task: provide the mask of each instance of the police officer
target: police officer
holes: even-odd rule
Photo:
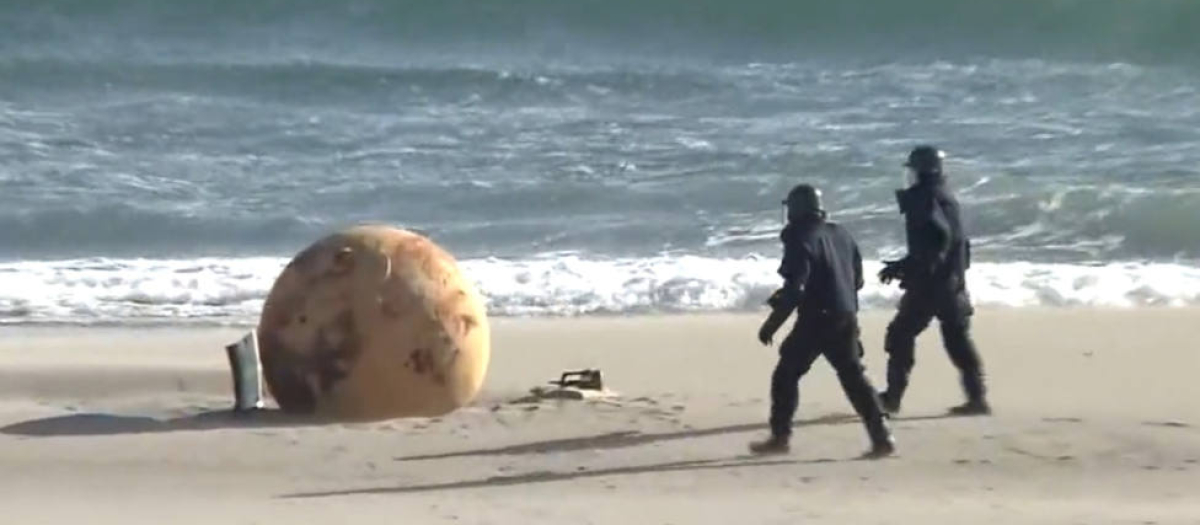
[[[849,400],[864,422],[872,447],[865,457],[880,457],[894,453],[894,444],[875,391],[865,373],[860,357],[857,292],[863,285],[861,257],[856,242],[847,230],[827,220],[818,189],[803,183],[792,189],[783,203],[787,210],[787,224],[781,234],[784,254],[779,272],[785,283],[767,302],[773,310],[760,329],[758,336],[761,343],[769,346],[775,333],[794,310],[799,316],[792,330],[779,347],[780,356],[771,381],[770,438],[750,444],[751,451],[758,454],[788,452],[792,421],[798,402],[798,383],[819,356],[824,355],[836,371],[840,382]]]
[[[939,321],[943,343],[951,360],[959,371],[967,403],[950,409],[951,414],[966,415],[990,414],[990,406],[986,400],[981,361],[969,332],[970,320],[973,310],[964,275],[970,264],[970,244],[962,225],[958,201],[947,187],[942,168],[944,153],[933,146],[923,145],[912,149],[905,164],[910,174],[910,187],[896,192],[899,207],[906,220],[907,254],[902,260],[886,262],[879,276],[884,284],[897,280],[904,291],[896,315],[886,331],[885,350],[889,356],[887,370],[887,390],[880,395],[884,409],[890,413],[898,413],[914,362],[915,340],[936,316]]]

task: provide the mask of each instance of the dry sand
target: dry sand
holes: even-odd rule
[[[327,425],[290,421],[271,412],[249,419],[227,415],[232,396],[223,345],[240,337],[242,330],[3,328],[0,334],[0,501],[5,524],[82,523],[448,523],[692,524],[697,523],[1081,523],[1200,523],[1200,311],[1185,308],[1128,311],[981,311],[976,334],[987,366],[996,415],[984,418],[945,418],[944,408],[962,401],[957,381],[933,327],[920,341],[917,367],[904,413],[893,422],[900,454],[881,461],[857,461],[868,442],[826,363],[816,366],[801,386],[801,404],[792,454],[765,458],[746,458],[746,443],[765,434],[767,380],[776,354],[753,341],[760,317],[736,315],[558,320],[495,320],[494,359],[485,391],[476,404],[444,418]],[[509,403],[568,368],[601,367],[608,385],[622,395],[614,402]],[[882,337],[887,311],[863,316],[869,373],[880,387],[883,375]]]

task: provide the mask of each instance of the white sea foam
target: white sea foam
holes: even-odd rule
[[[86,323],[203,322],[250,324],[256,322],[263,300],[286,260],[279,258],[211,258],[186,260],[86,259],[0,263],[0,322],[8,324],[33,323]],[[491,314],[501,316],[619,314],[670,312],[734,311],[756,309],[779,282],[776,259],[755,257],[725,259],[691,256],[615,259],[591,259],[575,255],[549,255],[521,260],[479,259],[462,261],[463,269],[486,297]],[[990,307],[1119,307],[1200,305],[1200,267],[1161,263],[1111,263],[1097,266],[1014,262],[1010,263],[976,263],[968,277],[975,305]],[[891,308],[901,292],[894,286],[881,286],[873,277],[880,264],[867,262],[867,284],[861,295],[864,309]]]

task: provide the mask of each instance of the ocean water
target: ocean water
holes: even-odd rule
[[[798,181],[822,186],[833,217],[856,233],[874,274],[879,260],[900,255],[904,239],[892,193],[901,183],[903,157],[914,144],[932,141],[948,151],[948,174],[964,205],[977,263],[968,274],[975,302],[988,307],[1200,305],[1200,32],[1200,3],[1193,0],[821,1],[609,0],[253,2],[120,0],[0,2],[0,205],[0,323],[253,323],[275,276],[297,251],[333,230],[359,222],[384,222],[422,231],[454,252],[496,315],[573,315],[756,309],[775,286],[782,195]],[[867,308],[890,308],[899,290],[870,282],[862,297]]]

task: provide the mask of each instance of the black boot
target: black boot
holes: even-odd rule
[[[848,398],[864,425],[872,444],[872,449],[862,457],[871,458],[887,456],[894,452],[894,442],[887,421],[886,413],[879,402],[879,395],[861,368],[844,368],[838,371],[839,379]]]
[[[912,366],[911,358],[904,357],[904,353],[900,352],[890,356],[887,365],[887,389],[879,395],[881,406],[885,413],[892,414],[900,413],[901,408],[901,401],[909,383],[909,377]]]
[[[873,421],[868,421],[866,426],[870,437],[872,446],[870,450],[863,454],[862,459],[877,459],[892,455],[895,451],[895,442],[890,430],[887,425],[885,418],[881,417]]]
[[[770,437],[761,441],[752,442],[749,446],[750,452],[757,455],[780,454],[785,454],[790,451],[789,438],[777,435],[773,435]]]
[[[876,459],[892,455],[895,451],[895,441],[884,417],[882,416],[876,419],[866,421],[866,427],[872,443],[872,449],[863,455],[863,459]]]
[[[991,415],[992,411],[987,401],[982,399],[971,400],[964,404],[950,408],[949,413],[953,415],[964,416],[968,416]]]
[[[862,459],[878,459],[893,455],[895,452],[895,446],[894,439],[889,436],[886,440],[874,442],[871,449],[862,455]]]
[[[961,375],[961,386],[968,401],[964,404],[950,409],[952,415],[987,415],[992,412],[986,398],[983,365],[973,341],[968,332],[969,323],[966,316],[956,322],[943,322],[941,326],[944,342],[949,356]]]
[[[986,396],[982,373],[976,369],[975,371],[971,371],[964,373],[962,382],[964,391],[968,400],[965,404],[950,408],[950,413],[956,415],[991,415],[991,408],[986,400]]]
[[[885,414],[892,415],[900,412],[900,403],[899,396],[892,395],[891,391],[885,391],[878,394],[881,407]]]

